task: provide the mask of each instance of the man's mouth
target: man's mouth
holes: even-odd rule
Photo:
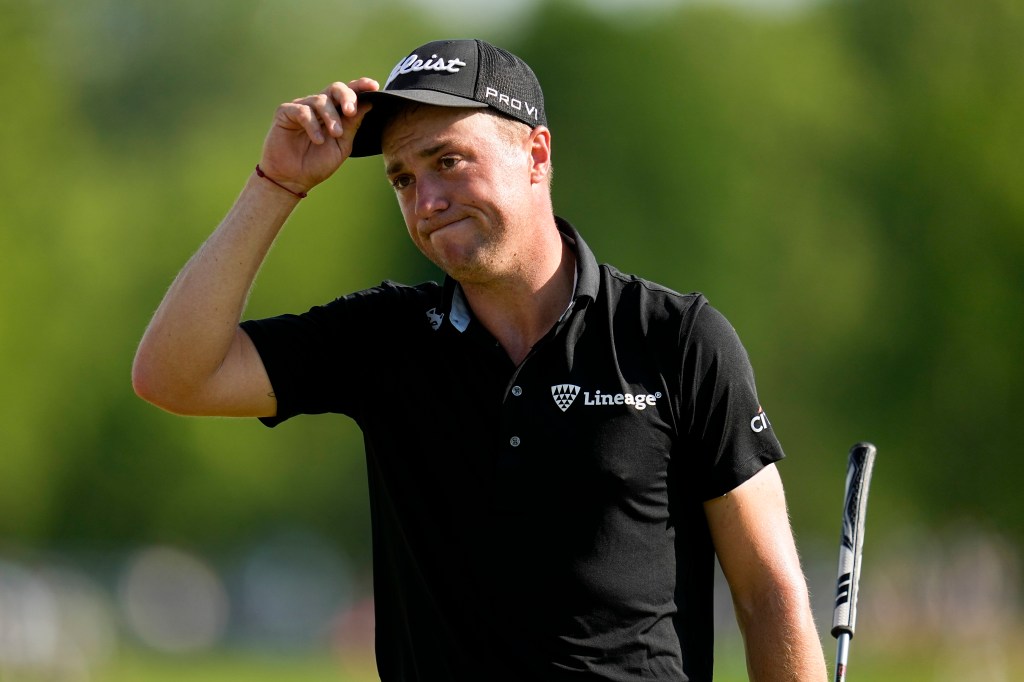
[[[425,227],[421,229],[421,233],[430,239],[434,234],[453,226],[457,226],[465,221],[466,217],[457,217],[451,219],[429,223]]]

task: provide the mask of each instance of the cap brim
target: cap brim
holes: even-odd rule
[[[381,138],[384,127],[390,117],[401,104],[411,102],[426,104],[435,106],[465,108],[487,108],[488,105],[471,99],[432,90],[409,89],[398,91],[372,91],[359,93],[359,100],[373,103],[373,108],[364,117],[353,141],[352,157],[362,157],[381,154]]]

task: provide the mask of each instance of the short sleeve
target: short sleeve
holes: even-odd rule
[[[289,314],[243,322],[241,327],[250,336],[265,366],[277,399],[277,415],[260,420],[268,426],[274,426],[298,414],[340,413],[354,417],[359,405],[360,388],[366,385],[368,368],[379,365],[409,331],[402,327],[408,324],[402,287],[385,282],[381,286],[354,293],[322,306],[317,306],[301,314]]]
[[[783,458],[784,453],[758,397],[751,363],[735,329],[721,313],[706,302],[694,309],[683,339],[683,395],[688,396],[684,414],[688,422],[687,442],[693,457],[690,463],[697,478],[696,490],[704,501],[723,495],[747,480],[767,465]]]

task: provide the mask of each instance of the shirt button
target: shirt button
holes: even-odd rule
[[[517,397],[522,395],[523,389],[519,386],[517,385],[512,387],[511,391],[513,395]]]
[[[509,441],[511,446],[514,447],[518,447],[521,443],[521,439],[517,436],[513,436]]]

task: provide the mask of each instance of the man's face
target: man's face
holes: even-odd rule
[[[518,262],[529,250],[523,242],[528,239],[532,160],[529,127],[512,124],[480,110],[417,106],[397,114],[384,130],[382,146],[387,176],[394,189],[411,238],[424,255],[460,282],[489,282],[522,266]]]

